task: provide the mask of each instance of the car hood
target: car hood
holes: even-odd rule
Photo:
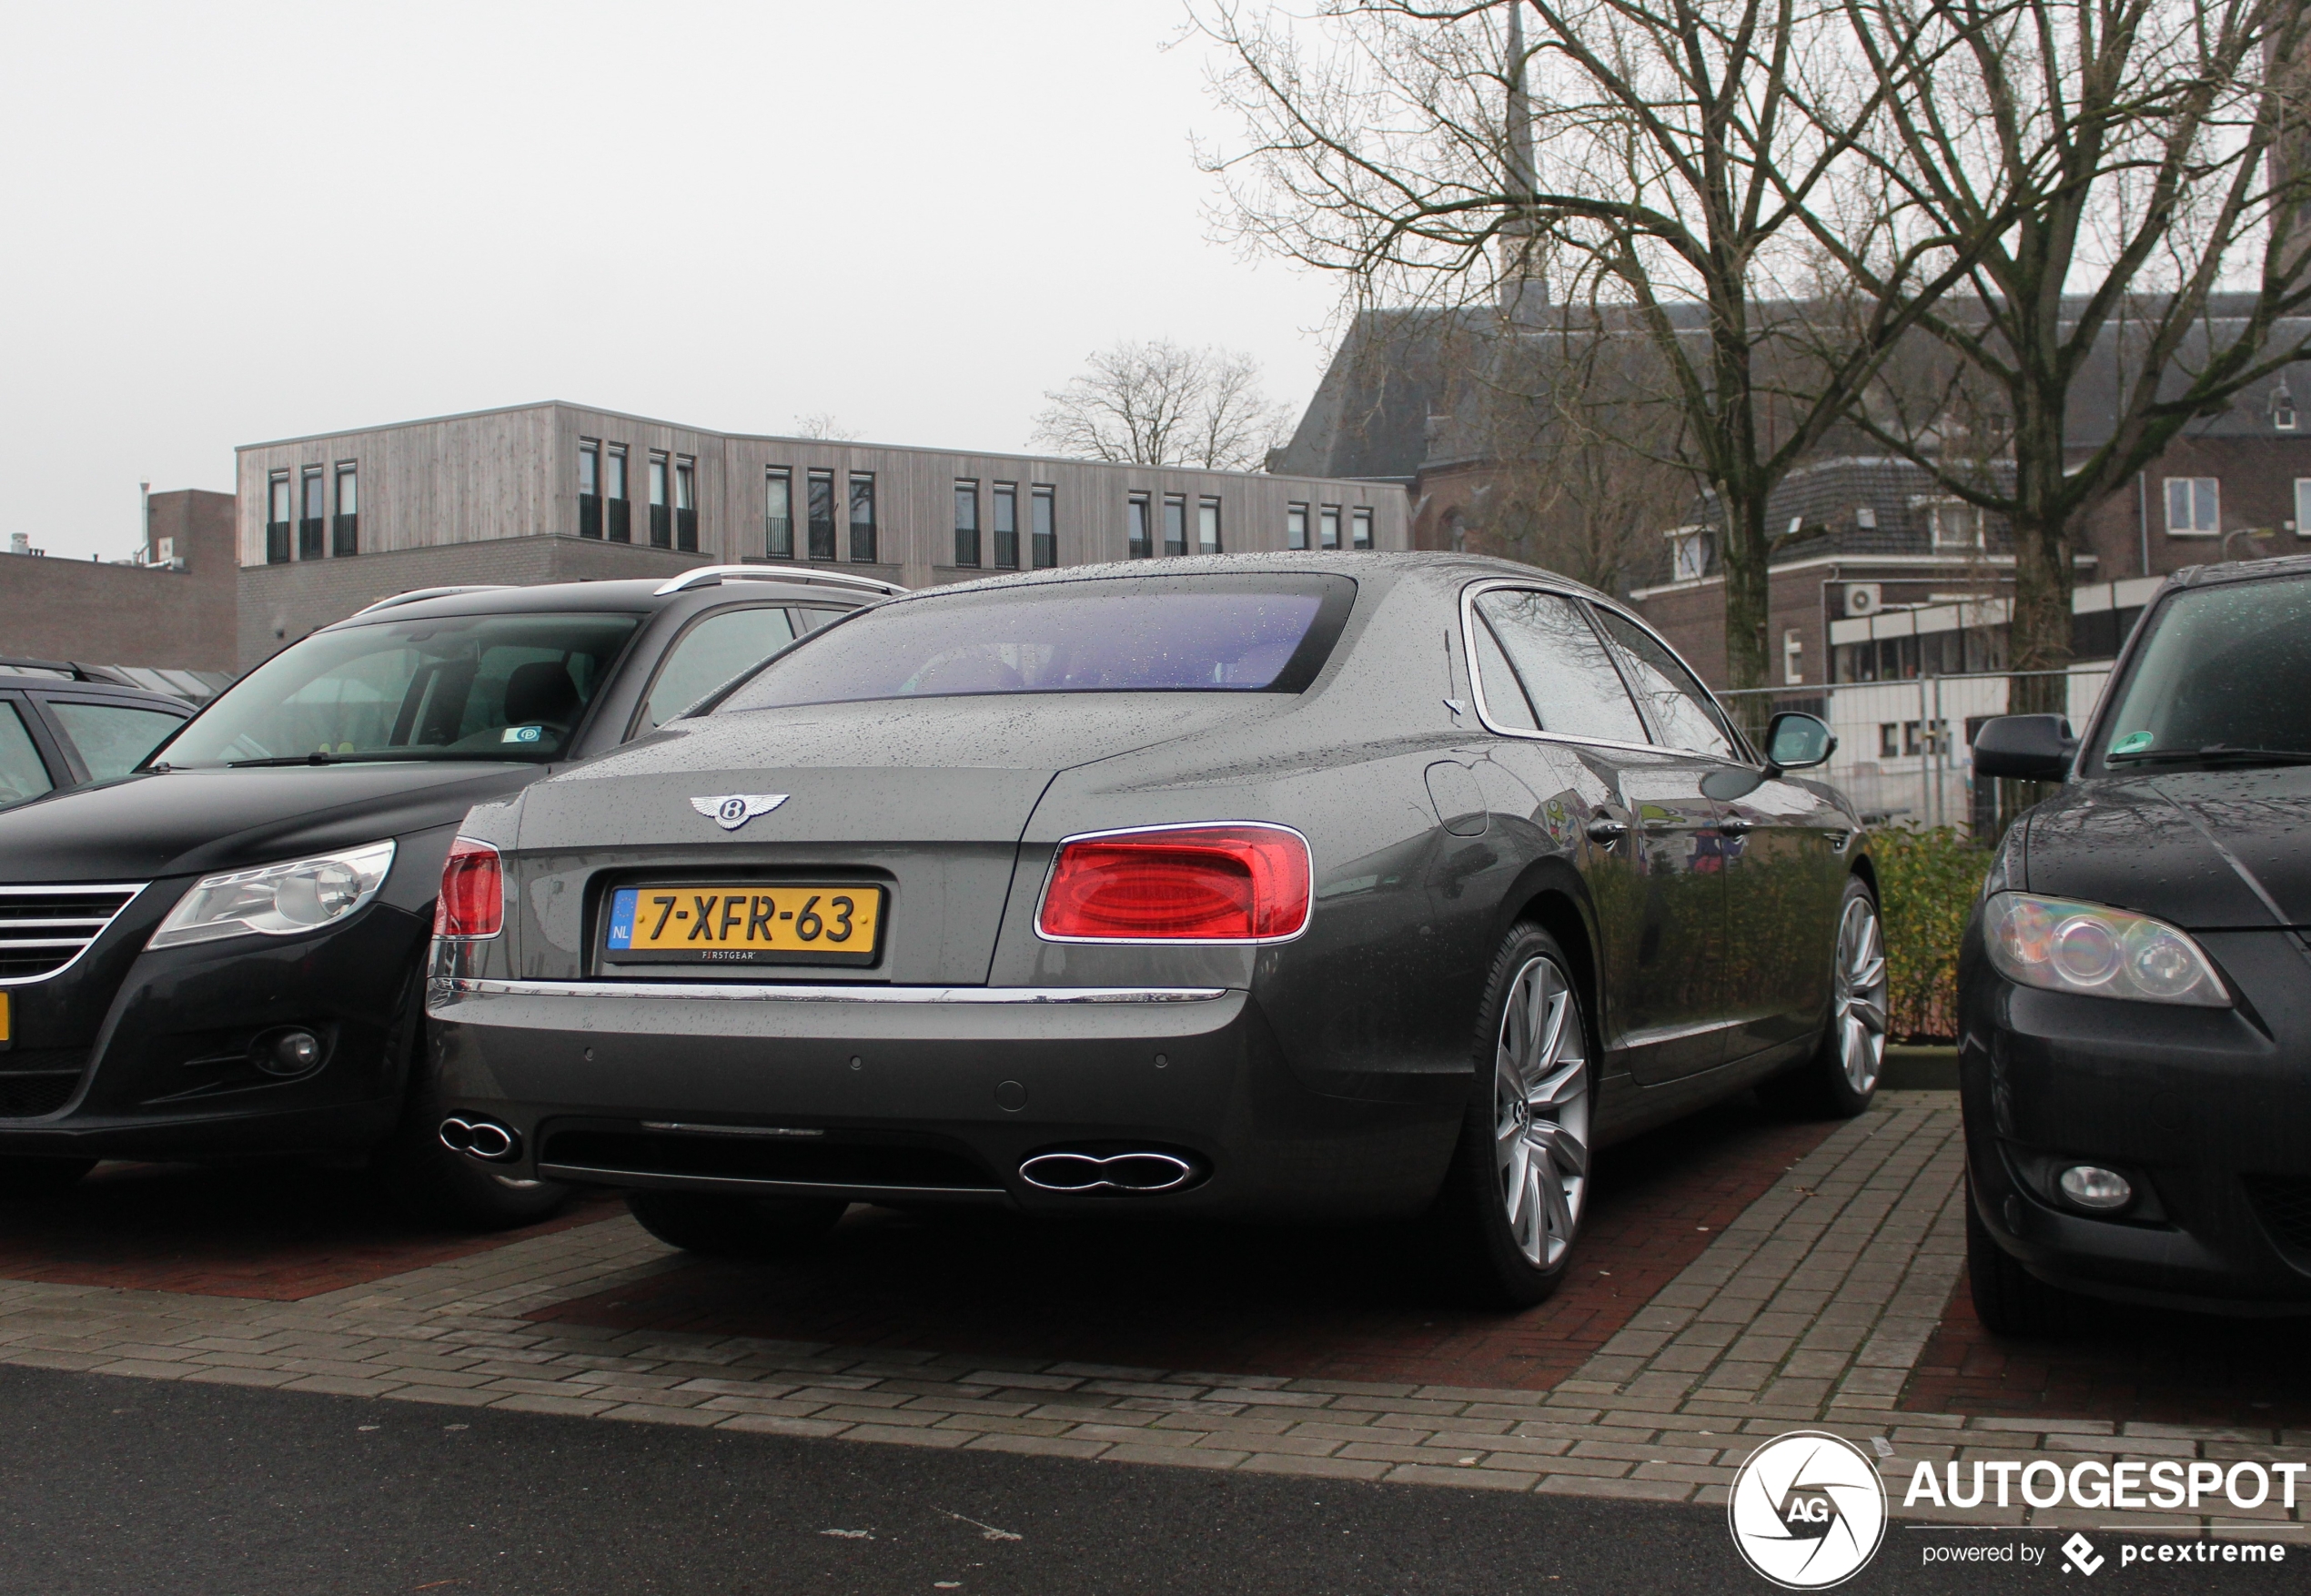
[[[1069,695],[994,695],[747,711],[689,720],[534,786],[524,796],[519,845],[523,851],[713,839],[724,833],[691,801],[733,794],[781,795],[786,799],[770,823],[747,826],[743,837],[774,834],[823,841],[1012,841],[1019,835],[1037,798],[1057,771],[1283,713],[1297,701],[1281,693],[1121,693]]]
[[[2133,908],[2193,930],[2311,925],[2311,766],[2183,773],[2076,782],[2032,813],[2026,842],[2025,869],[2029,891]]]
[[[137,774],[0,811],[0,883],[136,881],[258,864],[456,823],[470,806],[520,787],[541,773],[535,765],[444,761],[248,769],[183,769]]]

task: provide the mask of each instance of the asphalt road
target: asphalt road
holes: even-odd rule
[[[1232,1592],[1407,1593],[1769,1591],[1736,1558],[1720,1510],[1408,1486],[1394,1487],[714,1432],[348,1398],[0,1368],[0,1591],[200,1593],[204,1596],[435,1591],[446,1596],[671,1592],[1051,1593]],[[1922,1567],[1920,1532],[1899,1530],[1847,1591],[2070,1590],[2086,1583],[2054,1570]],[[2311,1575],[2309,1549],[2286,1570],[2104,1569],[2091,1589],[2299,1589]]]

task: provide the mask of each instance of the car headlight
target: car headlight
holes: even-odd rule
[[[381,886],[394,857],[396,844],[390,840],[352,850],[205,877],[197,882],[150,939],[147,947],[156,949],[251,934],[287,935],[310,931],[341,919],[368,904]]]
[[[1984,934],[1989,956],[1999,972],[2016,983],[2054,991],[2147,1002],[2203,1006],[2228,1006],[2229,995],[2207,956],[2186,934],[2152,917],[2107,906],[2006,891],[1991,894],[1984,909]]]

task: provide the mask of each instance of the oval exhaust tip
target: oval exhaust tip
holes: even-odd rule
[[[1034,1156],[1024,1161],[1018,1170],[1023,1180],[1040,1189],[1074,1195],[1108,1189],[1135,1194],[1152,1194],[1180,1188],[1195,1177],[1197,1169],[1190,1161],[1167,1152],[1133,1151],[1105,1155],[1061,1150]]]
[[[482,1160],[495,1162],[508,1161],[517,1157],[520,1146],[518,1134],[507,1126],[485,1118],[453,1116],[444,1118],[437,1134],[444,1146]]]

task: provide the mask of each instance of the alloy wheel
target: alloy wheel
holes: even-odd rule
[[[1865,1096],[1875,1085],[1882,1065],[1887,1028],[1887,964],[1876,906],[1865,896],[1856,895],[1849,902],[1840,924],[1833,976],[1833,1016],[1841,1068],[1849,1088]]]
[[[1495,1160],[1499,1188],[1511,1236],[1526,1261],[1543,1268],[1554,1268],[1570,1247],[1582,1216],[1589,1185],[1590,1096],[1585,1034],[1573,986],[1555,961],[1541,955],[1527,962],[1510,984],[1496,1048]]]

